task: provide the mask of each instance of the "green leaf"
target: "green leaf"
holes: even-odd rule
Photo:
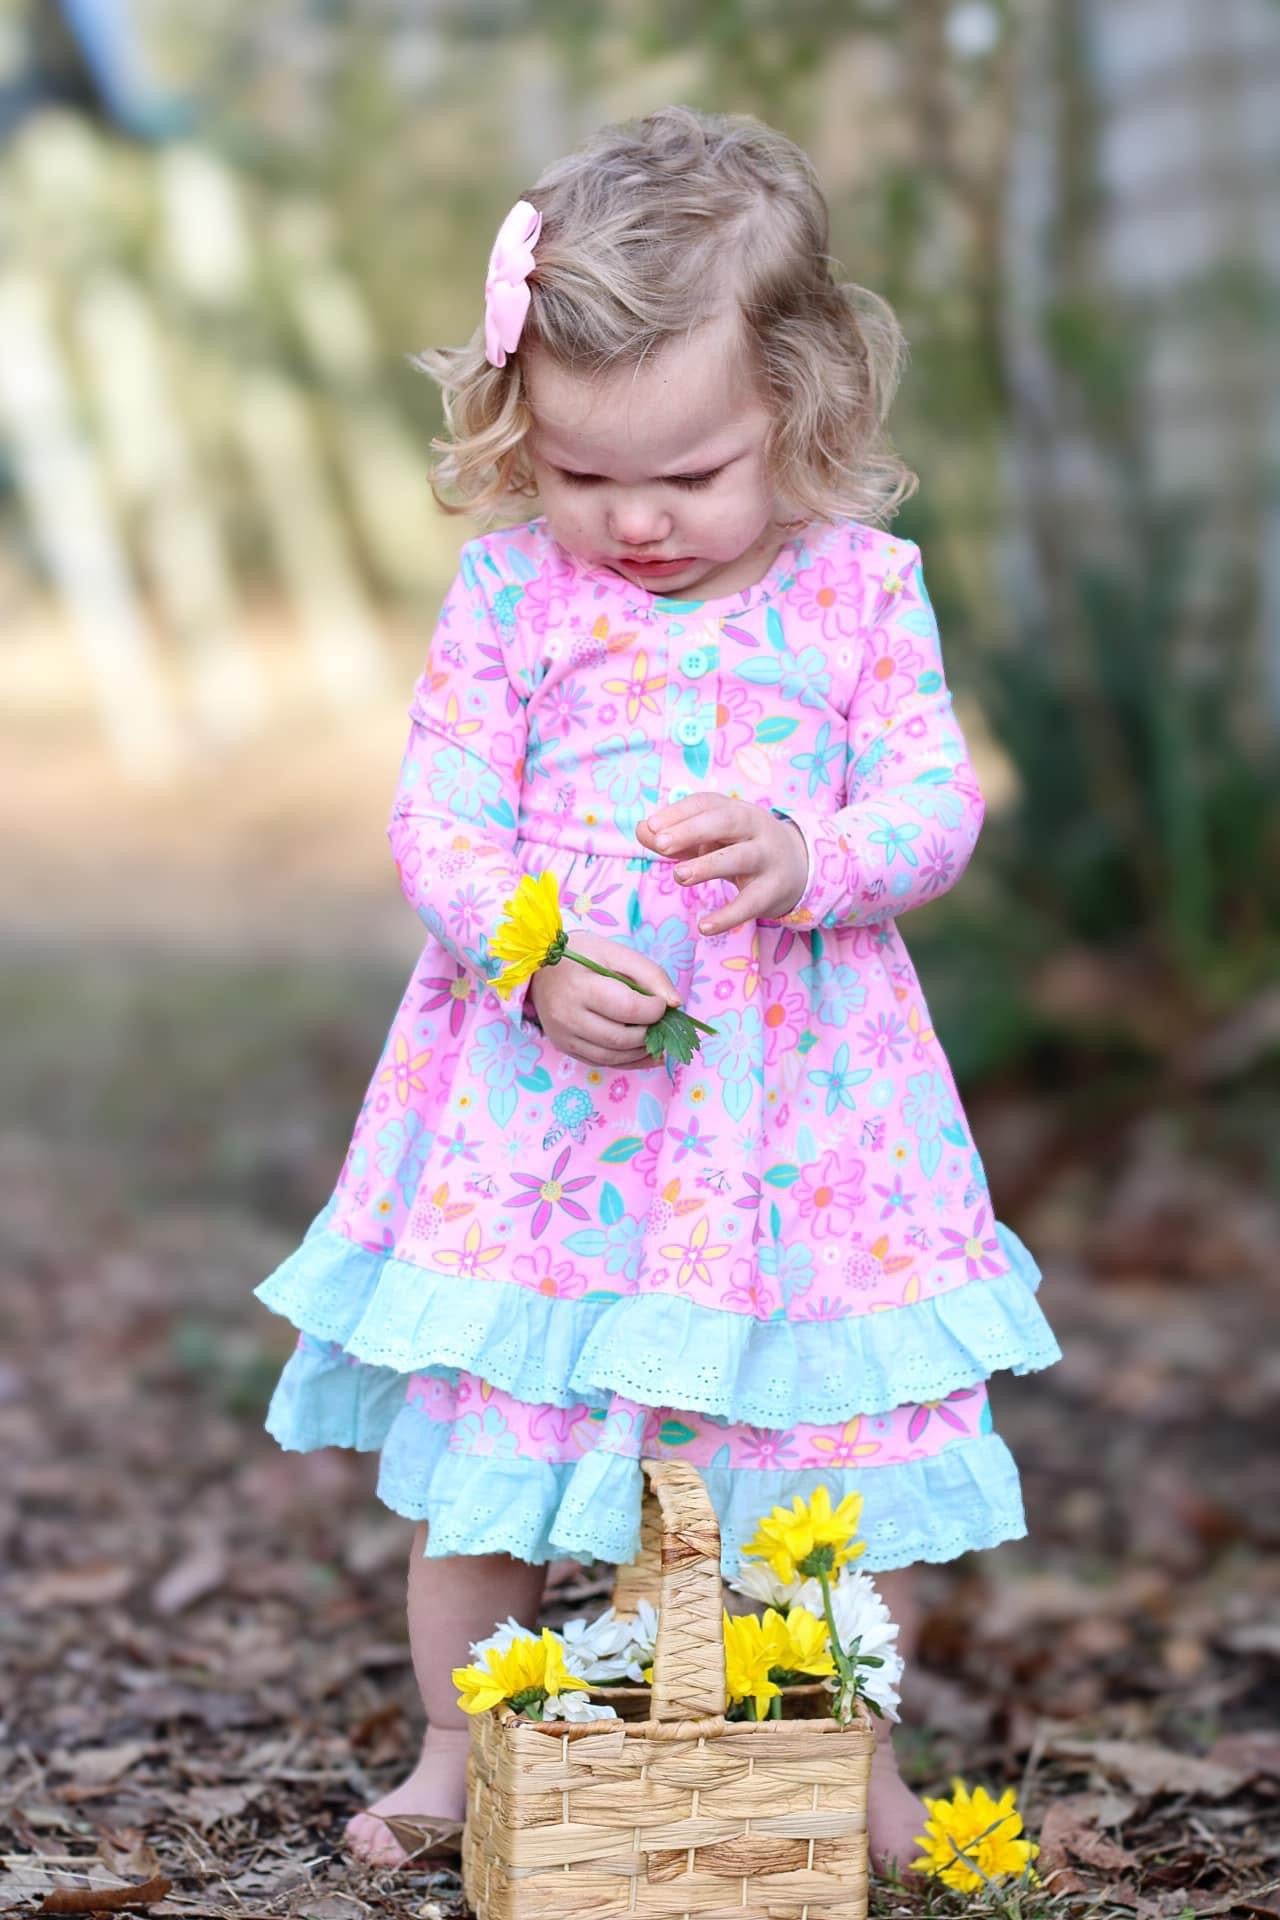
[[[670,1419],[662,1423],[659,1435],[659,1444],[666,1446],[676,1446],[685,1444],[697,1438],[697,1431],[686,1424],[674,1419]]]
[[[601,1217],[606,1225],[611,1225],[622,1219],[625,1210],[621,1194],[611,1182],[605,1182],[601,1194],[600,1207]]]
[[[602,1161],[610,1164],[625,1163],[639,1151],[643,1145],[643,1136],[621,1136],[609,1144],[599,1157]]]
[[[682,1063],[688,1063],[701,1044],[698,1028],[681,1008],[669,1008],[660,1019],[646,1029],[646,1049],[653,1058],[673,1058]]]
[[[765,1182],[776,1187],[786,1188],[793,1184],[800,1174],[799,1166],[792,1163],[778,1163],[766,1170],[763,1177]]]

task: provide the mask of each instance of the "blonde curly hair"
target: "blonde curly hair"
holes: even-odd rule
[[[790,139],[749,115],[714,114],[671,105],[635,121],[602,127],[583,146],[550,166],[523,196],[543,215],[529,286],[532,300],[518,349],[500,370],[486,360],[482,324],[464,348],[424,350],[415,360],[442,388],[447,437],[437,439],[433,492],[446,513],[470,512],[487,522],[526,517],[538,491],[526,441],[533,422],[522,359],[534,345],[558,366],[588,378],[639,365],[675,337],[686,336],[732,302],[739,308],[749,366],[773,420],[764,452],[775,491],[803,518],[885,523],[915,487],[915,477],[893,449],[884,427],[906,347],[893,311],[879,296],[833,277],[826,203],[809,159]]]

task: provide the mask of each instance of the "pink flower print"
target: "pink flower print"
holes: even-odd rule
[[[876,1067],[883,1069],[889,1060],[898,1063],[907,1044],[908,1034],[905,1024],[898,1016],[881,1011],[873,1022],[869,1021],[864,1025],[859,1040],[861,1052],[874,1055]]]
[[[660,1126],[645,1136],[644,1144],[631,1163],[632,1169],[648,1187],[654,1186],[666,1130]]]
[[[877,573],[871,573],[870,578],[876,590],[870,617],[872,624],[879,624],[887,614],[911,604],[916,597],[910,586],[906,577],[896,564],[891,561]]]
[[[428,996],[419,1002],[418,1009],[419,1013],[431,1013],[448,1006],[448,1026],[450,1035],[456,1037],[464,1023],[467,1006],[473,996],[473,983],[471,977],[460,970],[454,977],[438,976],[424,977],[419,983]]]
[[[760,1469],[778,1468],[788,1466],[795,1446],[794,1436],[786,1432],[752,1427],[739,1435],[738,1442],[743,1458],[743,1464]]]
[[[851,577],[847,562],[843,576],[828,560],[819,560],[798,575],[790,599],[790,606],[802,620],[818,623],[824,640],[831,642],[854,635],[858,628],[858,594],[856,572]]]
[[[861,1246],[855,1246],[847,1255],[844,1262],[843,1273],[846,1284],[858,1291],[866,1291],[878,1285],[883,1277],[883,1269],[879,1260]]]
[[[838,1439],[823,1433],[815,1433],[810,1444],[816,1453],[827,1455],[832,1466],[845,1467],[856,1467],[860,1461],[881,1450],[881,1442],[860,1439],[863,1415],[855,1415],[843,1428]]]
[[[496,771],[519,779],[524,767],[524,749],[521,735],[514,732],[496,732],[486,736],[484,751],[490,766]]]
[[[426,1092],[426,1084],[421,1074],[433,1056],[433,1048],[427,1047],[415,1052],[403,1031],[397,1031],[392,1042],[389,1061],[378,1076],[379,1083],[390,1083],[400,1106],[407,1105],[413,1092]]]
[[[964,1259],[967,1277],[973,1279],[997,1275],[1005,1270],[999,1255],[999,1243],[993,1232],[982,1238],[984,1225],[988,1218],[987,1208],[982,1208],[977,1214],[971,1234],[967,1236],[953,1229],[945,1228],[940,1229],[943,1240],[952,1243],[938,1254],[939,1260]]]
[[[833,1149],[826,1152],[819,1161],[806,1167],[792,1189],[800,1216],[808,1221],[815,1239],[844,1237],[852,1230],[856,1213],[862,1203],[866,1164]]]
[[[735,1207],[751,1212],[753,1216],[753,1227],[752,1238],[753,1244],[761,1238],[759,1211],[764,1196],[760,1179],[750,1172],[744,1172],[743,1177],[747,1187],[747,1192],[733,1202]]]
[[[513,1263],[514,1275],[518,1283],[544,1296],[558,1298],[572,1297],[583,1290],[584,1278],[570,1260],[557,1261],[551,1247],[538,1247],[529,1252],[518,1254]]]
[[[446,1162],[456,1159],[460,1159],[474,1163],[477,1157],[476,1148],[466,1134],[463,1124],[458,1122],[452,1135],[441,1133],[437,1140],[438,1149]]]
[[[480,1221],[473,1221],[468,1228],[461,1248],[433,1248],[432,1260],[447,1271],[457,1273],[460,1277],[475,1278],[482,1276],[484,1267],[501,1257],[503,1249],[498,1243],[486,1248],[483,1244]]]
[[[602,885],[597,881],[591,882],[575,893],[567,891],[561,896],[565,909],[579,920],[586,920],[603,927],[616,927],[619,923],[618,915],[608,910],[603,903],[620,890],[620,882]]]
[[[586,1221],[591,1217],[580,1203],[569,1196],[593,1183],[597,1176],[587,1175],[564,1181],[562,1176],[572,1151],[571,1145],[566,1145],[560,1152],[547,1179],[543,1180],[537,1176],[516,1173],[511,1176],[526,1191],[508,1197],[506,1204],[513,1206],[535,1206],[531,1229],[532,1237],[539,1238],[551,1220],[556,1206],[577,1220]]]
[[[700,1116],[693,1115],[686,1128],[670,1127],[666,1129],[667,1135],[677,1142],[674,1160],[677,1164],[689,1153],[707,1156],[717,1136],[702,1134]]]
[[[917,677],[923,665],[922,657],[907,634],[901,631],[879,628],[868,636],[864,678],[873,691],[873,703],[877,711],[887,718],[915,690]]]
[[[717,694],[716,728],[717,763],[727,765],[738,750],[754,743],[756,726],[764,713],[764,704],[745,682],[728,681],[722,684]]]
[[[661,1257],[679,1262],[675,1280],[681,1288],[690,1284],[711,1285],[710,1262],[724,1258],[732,1250],[728,1244],[707,1245],[711,1223],[703,1216],[694,1226],[687,1243],[665,1246],[660,1249]]]
[[[873,1182],[873,1190],[886,1201],[879,1216],[883,1220],[898,1212],[913,1213],[915,1196],[904,1189],[902,1183],[902,1174],[895,1174],[892,1188]]]
[[[449,903],[448,910],[450,924],[460,942],[472,944],[482,932],[487,931],[491,923],[492,903],[490,893],[473,885],[469,885],[458,890]]]
[[[786,969],[777,969],[761,981],[761,997],[766,1063],[772,1066],[781,1057],[794,1051],[806,1021],[807,1007],[805,996],[795,987]]]
[[[526,586],[520,609],[522,617],[526,618],[533,633],[540,636],[547,634],[549,626],[562,624],[569,610],[572,585],[572,569],[568,564],[551,560]]]
[[[779,1306],[777,1291],[769,1276],[763,1276],[754,1258],[744,1257],[734,1261],[733,1282],[725,1293],[724,1304],[731,1309],[749,1315],[759,1320],[768,1320]]]
[[[583,687],[570,681],[563,681],[556,684],[545,696],[544,707],[548,722],[547,731],[549,737],[567,736],[576,725],[585,726],[590,719],[591,709],[590,701]]]
[[[617,1075],[610,1083],[608,1089],[608,1098],[615,1104],[620,1103],[627,1098],[629,1091],[628,1081],[625,1075]]]
[[[923,886],[930,893],[942,892],[950,885],[955,866],[955,854],[948,842],[936,834],[927,844],[922,854],[921,867],[921,878]]]
[[[952,1403],[976,1397],[977,1388],[960,1388],[947,1395],[945,1400],[926,1401],[915,1406],[907,1427],[907,1439],[914,1443],[924,1434],[932,1417],[936,1416],[941,1422],[966,1435],[969,1431],[968,1424],[953,1411],[949,1410]]]

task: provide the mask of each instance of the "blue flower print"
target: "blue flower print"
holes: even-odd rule
[[[518,1453],[518,1441],[502,1414],[491,1405],[483,1413],[471,1412],[455,1420],[449,1439],[449,1450],[453,1452],[507,1459],[515,1459]]]
[[[683,916],[672,914],[657,923],[642,922],[631,929],[626,942],[637,952],[652,958],[674,979],[691,967],[694,959],[694,942]]]
[[[845,755],[847,748],[843,738],[831,739],[831,722],[824,722],[814,742],[812,751],[791,756],[791,764],[799,770],[808,772],[807,794],[810,798],[814,797],[820,785],[827,786],[832,784],[832,776],[828,769],[831,764],[838,761]]]
[[[803,705],[814,707],[821,706],[829,689],[831,676],[827,669],[823,650],[810,645],[797,654],[787,653],[783,655],[781,665],[780,690],[784,698],[798,699]]]
[[[642,1276],[645,1232],[644,1221],[639,1217],[625,1214],[603,1229],[606,1271],[612,1274],[620,1273],[629,1280],[636,1281]]]
[[[789,1305],[794,1298],[809,1291],[813,1284],[815,1276],[813,1252],[810,1247],[802,1243],[788,1244],[766,1241],[759,1247],[759,1262],[762,1273],[776,1279],[784,1302]]]
[[[815,1018],[823,1024],[838,1027],[844,1026],[852,1014],[861,1010],[867,999],[867,989],[861,984],[859,970],[848,963],[817,960],[800,970],[800,979],[809,991],[811,1009]]]
[[[702,1052],[707,1068],[720,1074],[723,1083],[722,1096],[725,1108],[732,1118],[741,1119],[750,1105],[750,1079],[763,1080],[763,1023],[760,1008],[749,1004],[740,1011],[730,1009],[716,1016],[717,1033],[704,1039]]]
[[[448,746],[438,750],[433,763],[429,783],[432,797],[443,806],[470,820],[480,819],[486,807],[497,803],[501,793],[500,777],[478,757],[456,746]]]
[[[885,866],[891,866],[899,855],[913,868],[918,866],[918,855],[911,844],[924,831],[920,825],[903,822],[893,822],[882,815],[871,813],[870,817],[878,822],[878,829],[868,834],[868,842],[884,847]]]
[[[594,785],[613,802],[616,823],[623,832],[632,833],[646,805],[657,801],[661,762],[660,752],[647,745],[648,735],[637,727],[629,735],[615,734],[599,742],[595,749],[597,758],[593,771]]]
[[[379,1150],[376,1159],[378,1170],[384,1178],[396,1180],[405,1204],[411,1203],[421,1179],[434,1137],[418,1113],[410,1109],[401,1117],[390,1121],[376,1134]]]
[[[533,1071],[541,1047],[535,1034],[504,1018],[488,1022],[476,1033],[473,1065],[481,1074],[488,1089],[488,1109],[498,1124],[505,1127],[513,1117],[518,1103],[516,1079]]]
[[[843,1043],[835,1054],[830,1070],[816,1069],[809,1071],[808,1078],[811,1082],[826,1089],[825,1113],[832,1116],[840,1107],[856,1109],[854,1088],[868,1079],[871,1072],[869,1068],[851,1070],[849,1064],[850,1050],[847,1043]]]
[[[956,1118],[954,1103],[946,1082],[937,1071],[929,1071],[907,1077],[908,1093],[902,1104],[902,1116],[920,1140],[933,1140]]]

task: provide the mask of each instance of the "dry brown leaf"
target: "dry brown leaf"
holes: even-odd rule
[[[19,1607],[25,1612],[40,1612],[56,1606],[98,1607],[120,1600],[128,1593],[136,1578],[136,1569],[118,1562],[96,1561],[85,1565],[52,1570],[16,1583],[15,1597]]]
[[[1247,1777],[1280,1779],[1280,1730],[1261,1729],[1227,1735],[1216,1741],[1206,1758],[1220,1765],[1249,1769]]]
[[[178,1802],[179,1811],[194,1825],[202,1830],[239,1815],[258,1800],[264,1790],[261,1785],[228,1784],[223,1786],[194,1787],[181,1796]]]
[[[151,1603],[154,1610],[164,1616],[171,1616],[220,1587],[226,1578],[228,1559],[225,1541],[215,1538],[201,1543],[171,1566],[152,1589]]]
[[[153,1846],[137,1828],[124,1828],[117,1830],[105,1830],[99,1833],[97,1841],[97,1852],[104,1865],[119,1879],[149,1879],[160,1872],[161,1864]]]
[[[88,1746],[72,1751],[56,1751],[49,1759],[50,1770],[68,1772],[77,1783],[97,1787],[109,1784],[121,1778],[143,1757],[158,1750],[153,1742],[131,1741],[109,1746]]]
[[[1120,1776],[1131,1789],[1144,1795],[1180,1794],[1219,1800],[1238,1790],[1250,1776],[1248,1769],[1178,1752],[1152,1743],[1120,1740],[1075,1740],[1058,1738],[1046,1750],[1058,1756],[1091,1760],[1103,1771]]]
[[[84,1914],[102,1911],[126,1911],[139,1907],[146,1907],[163,1899],[170,1891],[173,1882],[164,1875],[157,1875],[140,1885],[116,1887],[91,1886],[80,1888],[59,1887],[48,1893],[42,1902],[40,1911],[58,1914]]]
[[[1137,1865],[1133,1855],[1098,1831],[1085,1810],[1092,1805],[1093,1796],[1069,1796],[1050,1805],[1041,1826],[1039,1868],[1045,1875],[1074,1862],[1104,1873],[1125,1873]],[[1054,1882],[1058,1890],[1064,1890],[1059,1882]]]

